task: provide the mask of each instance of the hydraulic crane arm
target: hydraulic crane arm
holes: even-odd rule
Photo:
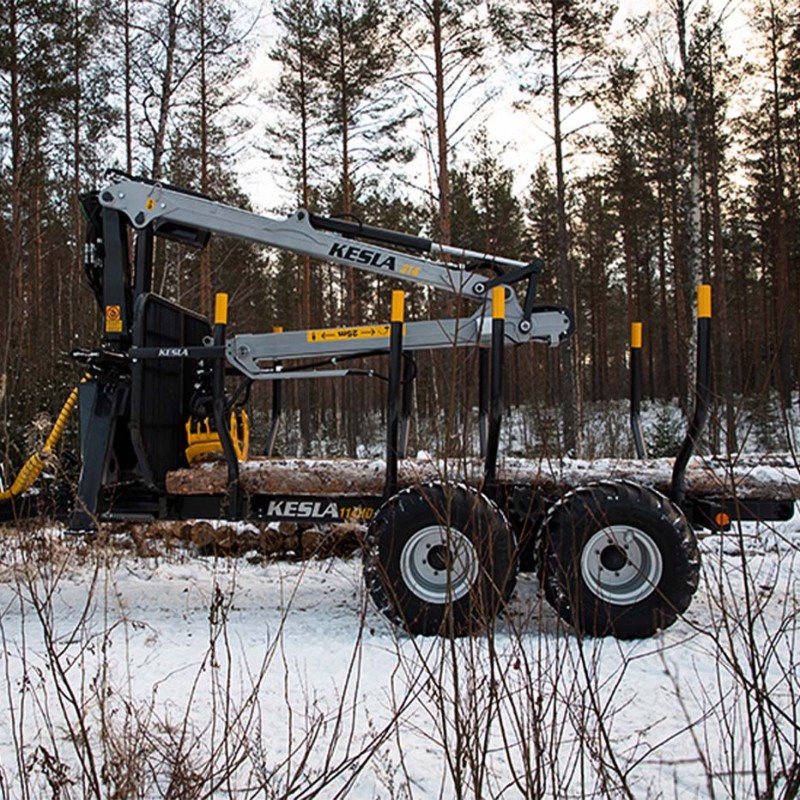
[[[364,353],[365,347],[386,350],[389,345],[389,324],[317,330],[256,334],[240,334],[228,339],[226,346],[226,354],[229,362],[249,378],[270,380],[303,376],[293,373],[288,373],[267,363],[271,360],[287,360],[299,358],[334,358]],[[471,316],[461,319],[410,322],[405,325],[404,349],[409,351],[464,346],[478,344],[488,345],[491,339],[491,319],[485,317],[482,307]],[[559,309],[540,309],[533,314],[537,339],[556,344],[571,329],[572,321],[570,316]],[[514,298],[507,306],[507,324],[509,305],[517,309],[515,330],[507,330],[506,340],[510,343],[528,341],[531,337],[518,331],[520,321],[519,306]]]
[[[456,294],[481,304],[469,318],[406,323],[405,348],[411,350],[489,343],[490,334],[485,305],[492,287],[506,285],[506,341],[517,344],[535,340],[555,346],[573,331],[572,315],[567,309],[533,306],[542,263],[539,259],[529,263],[440,244],[425,238],[360,224],[352,220],[324,218],[300,209],[284,219],[275,219],[221,203],[188,191],[157,182],[111,172],[109,184],[97,194],[102,207],[126,218],[135,229],[204,245],[210,233],[242,239]],[[273,380],[295,376],[275,368],[273,361],[285,359],[332,358],[388,349],[388,326],[370,326],[234,336],[225,343],[228,362],[249,378]],[[522,305],[511,286],[527,282]],[[430,255],[446,256],[452,263],[433,260]],[[131,356],[149,357],[133,348]],[[477,269],[495,273],[487,276]]]
[[[526,263],[436,243],[427,239],[363,225],[345,220],[327,219],[299,209],[284,219],[274,219],[152,181],[121,176],[112,173],[112,183],[99,193],[100,205],[124,213],[135,229],[143,229],[153,223],[156,233],[165,226],[182,226],[259,243],[314,258],[393,277],[478,299],[485,297],[487,279],[463,267],[455,267],[411,253],[401,252],[380,245],[391,244],[422,253],[445,255],[487,266],[526,268]],[[370,240],[369,244],[354,240],[355,236]]]

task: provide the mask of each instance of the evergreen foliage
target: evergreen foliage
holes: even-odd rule
[[[75,346],[93,344],[99,324],[96,305],[80,280],[82,227],[76,195],[101,183],[106,165],[168,180],[242,207],[250,203],[236,178],[247,126],[240,113],[244,100],[270,117],[254,135],[295,204],[325,214],[347,213],[373,225],[417,233],[474,250],[545,260],[538,301],[574,307],[580,335],[558,352],[535,348],[508,356],[508,397],[513,405],[536,401],[566,412],[560,426],[567,451],[579,452],[582,402],[605,402],[627,396],[626,350],[630,321],[645,322],[644,394],[651,399],[678,398],[685,413],[691,404],[695,276],[713,283],[718,437],[711,446],[735,452],[741,399],[766,415],[758,424],[763,442],[778,442],[767,422],[794,400],[800,374],[800,191],[800,15],[791,0],[750,1],[747,50],[734,56],[714,10],[675,2],[646,17],[630,16],[623,48],[605,3],[528,0],[484,5],[474,0],[412,0],[395,6],[373,0],[275,0],[268,48],[274,69],[255,92],[243,78],[261,43],[249,30],[255,21],[230,0],[0,0],[0,424],[8,458],[37,410],[55,409],[78,373],[66,354]],[[216,238],[204,255],[160,245],[155,287],[169,297],[208,314],[214,292],[225,288],[232,296],[232,320],[240,331],[315,327],[385,320],[390,284],[363,274]],[[343,452],[357,452],[360,420],[383,411],[382,384],[321,383],[314,392],[287,386],[287,405],[300,409],[302,443],[307,447],[321,429],[344,438]],[[420,357],[417,410],[435,432],[437,414],[452,405],[459,418],[447,437],[468,428],[475,399],[474,354]],[[523,143],[545,134],[549,144],[525,174],[509,169],[486,116],[510,108],[516,99],[515,138]],[[453,299],[409,292],[409,318],[471,312]]]

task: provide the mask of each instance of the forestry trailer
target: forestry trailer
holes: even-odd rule
[[[511,597],[519,563],[538,569],[544,592],[561,617],[585,634],[641,638],[671,624],[689,605],[699,579],[699,556],[693,526],[722,527],[732,515],[785,518],[793,512],[792,501],[758,501],[746,510],[729,499],[695,497],[684,489],[683,472],[703,423],[707,401],[698,385],[698,409],[673,477],[671,496],[633,482],[608,480],[568,489],[537,485],[497,465],[503,402],[503,349],[535,342],[556,346],[573,332],[570,310],[535,304],[542,260],[527,263],[435,243],[427,239],[299,210],[284,219],[267,218],[164,183],[110,171],[104,188],[81,197],[87,221],[84,268],[103,314],[101,346],[72,353],[87,374],[67,401],[42,452],[32,457],[12,486],[2,494],[7,518],[24,513],[27,494],[74,406],[79,407],[81,471],[68,522],[73,532],[91,531],[106,520],[215,519],[306,523],[365,522],[364,572],[368,590],[381,612],[413,634],[463,634],[491,623]],[[227,296],[217,294],[214,323],[152,291],[156,236],[203,248],[212,234],[233,237],[454,294],[474,304],[474,314],[464,318],[406,322],[402,292],[394,292],[389,323],[317,330],[227,335]],[[303,482],[296,479],[308,465],[271,458],[283,381],[364,375],[347,366],[350,359],[388,354],[388,419],[385,471],[376,479],[374,466],[349,461],[327,466],[331,481]],[[482,460],[459,474],[453,463],[437,476],[404,459],[416,350],[458,347],[478,348],[479,417]],[[249,422],[243,407],[253,381],[272,382],[273,404],[266,458],[247,460]],[[216,450],[223,461],[191,465]],[[205,477],[192,483],[192,470]]]

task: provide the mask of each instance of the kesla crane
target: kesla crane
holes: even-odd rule
[[[85,270],[104,317],[101,346],[72,353],[87,372],[56,424],[59,434],[76,399],[80,412],[82,468],[69,524],[74,531],[94,530],[99,520],[215,518],[331,522],[343,520],[369,521],[365,543],[365,579],[379,610],[414,634],[467,633],[490,622],[508,601],[515,583],[521,545],[535,554],[546,595],[564,619],[589,634],[639,638],[672,623],[688,606],[699,580],[696,536],[679,505],[653,489],[623,481],[604,481],[560,496],[497,474],[505,346],[539,342],[555,347],[573,332],[573,318],[569,309],[535,305],[542,260],[527,263],[439,244],[424,238],[298,210],[284,219],[270,219],[164,183],[111,172],[106,187],[81,198],[87,221]],[[340,328],[227,336],[227,297],[218,294],[213,323],[151,291],[156,236],[203,248],[212,234],[235,237],[457,295],[476,305],[466,318],[406,322],[402,292],[394,292],[390,322]],[[283,381],[351,376],[348,359],[381,354],[389,356],[386,469],[380,485],[362,471],[344,485],[333,480],[307,491],[288,491],[269,479],[288,467],[268,458],[239,469],[247,454],[249,423],[242,407],[252,381],[272,381],[274,409],[268,441],[273,442]],[[415,350],[468,346],[479,348],[482,469],[460,484],[432,475],[423,480],[399,479],[397,457],[403,453]],[[173,477],[199,456],[215,450],[222,452],[227,471],[223,483],[188,492],[175,490]],[[713,517],[715,507],[686,494],[679,474],[680,502],[693,519]],[[41,469],[42,457],[35,456],[6,495],[17,497]],[[234,392],[226,392],[226,377],[240,376]],[[132,261],[128,251],[131,230],[135,244]],[[46,444],[52,451],[57,433]]]
[[[496,288],[504,294],[504,341],[519,344],[537,340],[556,346],[574,327],[569,310],[534,306],[541,261],[522,262],[437,244],[427,239],[337,219],[329,219],[300,210],[282,220],[274,220],[158,182],[111,173],[108,187],[83,198],[89,220],[85,268],[104,314],[103,347],[74,354],[92,374],[80,387],[83,428],[83,465],[72,526],[90,528],[103,508],[106,476],[132,467],[152,490],[162,490],[166,473],[185,464],[185,426],[188,419],[190,443],[203,448],[203,432],[218,440],[231,468],[225,513],[235,518],[246,514],[238,484],[236,441],[244,438],[246,423],[228,423],[232,405],[224,395],[225,364],[249,380],[279,381],[325,377],[347,377],[350,371],[334,364],[349,357],[389,352],[391,326],[381,324],[338,329],[225,336],[227,309],[219,298],[214,331],[205,320],[151,292],[155,235],[202,247],[212,233],[243,239],[461,295],[478,302],[476,311],[468,318],[404,323],[402,351],[490,344],[492,320],[486,317],[486,301]],[[287,370],[280,365],[286,361],[327,360],[329,368]],[[136,230],[133,276],[128,275],[127,228]],[[461,267],[430,260],[430,253],[460,260]],[[128,459],[121,458],[119,437],[125,439],[130,438]],[[525,283],[523,304],[509,287]],[[145,495],[143,513],[152,513],[154,498]],[[118,494],[112,514],[123,508]],[[488,278],[477,271],[487,267],[494,276]],[[198,382],[205,391],[188,390]],[[496,454],[496,441],[487,442]]]

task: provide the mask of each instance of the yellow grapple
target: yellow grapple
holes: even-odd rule
[[[207,417],[202,420],[189,419],[186,423],[187,445],[185,452],[187,460],[190,464],[200,460],[211,454],[220,453],[223,449],[219,434],[212,426],[210,419]],[[249,449],[249,436],[250,432],[248,415],[244,409],[231,411],[230,420],[230,434],[237,457],[241,461],[247,460]]]

